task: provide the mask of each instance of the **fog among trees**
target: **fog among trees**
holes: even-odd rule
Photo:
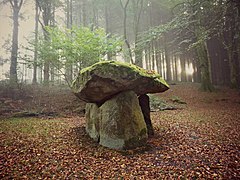
[[[156,71],[169,82],[201,82],[201,88],[206,91],[213,91],[214,85],[240,88],[240,2],[236,0],[154,0],[32,0],[0,0],[1,11],[5,8],[11,8],[12,15],[9,19],[12,24],[11,40],[2,48],[9,52],[8,57],[1,56],[0,68],[6,68],[5,64],[10,64],[9,69],[2,80],[12,83],[45,84],[43,85],[68,83],[70,85],[78,72],[83,68],[91,65],[98,61],[111,60],[130,62],[146,69]],[[21,11],[25,6],[32,6],[31,10],[35,20],[34,31],[27,39],[28,43],[21,44],[19,40],[20,23],[24,22],[24,16],[28,15]]]
[[[0,0],[0,137],[1,141],[0,152],[0,179],[145,179],[149,180],[172,179],[240,179],[240,41],[240,0]]]

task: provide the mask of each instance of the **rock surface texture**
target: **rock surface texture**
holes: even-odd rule
[[[115,95],[121,92],[129,90],[133,91],[138,95],[150,93],[158,93],[166,91],[169,88],[166,82],[159,75],[154,72],[145,70],[141,68],[131,64],[118,62],[114,61],[102,61],[80,71],[79,75],[73,83],[72,89],[76,96],[83,100],[87,102],[101,104]]]
[[[86,123],[87,121],[86,129],[87,133],[95,140],[98,140],[100,144],[106,147],[117,149],[129,149],[143,145],[146,141],[148,136],[147,133],[147,129],[141,109],[139,105],[138,99],[136,94],[132,91],[127,91],[119,94],[115,96],[111,99],[105,102],[101,107],[97,108],[96,109],[97,105],[93,103],[88,103],[86,110]],[[98,114],[94,113],[98,112]]]
[[[150,118],[149,97],[145,94],[150,93],[157,93],[166,91],[169,88],[166,82],[157,74],[143,69],[131,64],[112,61],[102,61],[82,70],[74,82],[72,88],[75,95],[86,102],[88,102],[86,106],[86,131],[90,137],[104,146],[114,149],[131,149],[145,144],[148,137],[154,134]]]
[[[149,96],[145,94],[144,95],[140,95],[138,98],[139,100],[139,104],[141,108],[142,113],[147,127],[148,132],[148,136],[153,136],[154,134],[154,130],[151,122],[150,113],[150,103]]]
[[[95,103],[87,103],[85,108],[86,114],[85,112],[86,122],[86,131],[89,135],[94,141],[99,142],[100,137],[99,132],[99,113],[100,111],[98,107]]]

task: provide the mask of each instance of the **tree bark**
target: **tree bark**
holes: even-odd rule
[[[202,13],[201,15],[201,10],[198,8],[200,7],[195,5],[199,2],[195,0],[194,1],[194,5],[196,6],[192,6],[192,10],[195,14],[193,16],[193,20],[195,21],[193,25],[193,31],[196,41],[198,44],[196,47],[196,53],[199,64],[199,67],[201,71],[201,90],[203,91],[207,91],[212,92],[214,89],[213,84],[212,86],[211,69],[211,63],[209,55],[207,43],[205,37],[203,37],[203,34],[206,33],[206,28],[203,23],[201,19]]]
[[[177,55],[173,56],[174,67],[175,79],[176,83],[178,80],[178,70],[177,65],[178,67],[177,62],[177,56],[175,56]]]
[[[202,42],[197,48],[197,54],[200,65],[201,73],[201,90],[206,91],[212,92],[214,89],[211,80],[211,70],[210,61],[208,53],[207,45],[206,42]]]
[[[96,2],[95,1],[97,0],[92,0],[92,6],[93,18],[92,27],[93,25],[92,29],[96,28],[94,27],[98,28],[99,24],[98,26],[98,10],[95,4]]]
[[[85,1],[87,0],[82,0],[82,19],[83,23],[82,23],[85,28],[87,25],[87,19],[86,6],[86,2]]]
[[[156,40],[155,43],[156,59],[157,72],[161,75],[162,70],[161,69],[161,56],[159,51],[159,47],[158,40]]]
[[[49,41],[49,35],[45,28],[50,25],[52,24],[50,23],[54,24],[54,14],[55,6],[53,2],[54,1],[41,1],[37,0],[37,4],[38,4],[40,11],[41,9],[42,15],[43,23],[41,23],[43,29],[44,39],[45,41]],[[44,59],[43,70],[44,76],[43,74],[44,80],[44,85],[49,85],[50,71],[50,64],[49,59]]]
[[[239,46],[240,36],[240,21],[239,23],[240,17],[240,7],[240,3],[235,2],[235,4],[230,4],[231,12],[232,12],[229,21],[231,29],[230,31],[230,35],[231,43],[228,53],[229,60],[230,66],[230,74],[231,88],[240,88],[240,69],[239,65],[240,65],[239,51],[240,45]]]
[[[33,79],[32,83],[35,84],[37,84],[37,54],[38,46],[37,48],[38,42],[38,29],[39,13],[39,8],[36,1],[35,2],[35,40],[34,53],[34,57],[33,72]]]
[[[152,41],[150,46],[150,50],[151,56],[152,66],[151,70],[155,70],[155,54],[154,53],[155,49],[154,45],[154,41]]]
[[[167,74],[166,79],[167,81],[171,81],[171,67],[170,60],[169,51],[167,43],[167,36],[168,35],[164,34],[164,48],[165,54],[166,68],[166,72]]]
[[[66,25],[68,29],[71,29],[73,24],[73,6],[72,2],[73,4],[72,0],[67,0],[67,8],[66,17],[67,15],[66,19],[67,19]],[[66,66],[66,77],[65,77],[67,82],[72,82],[73,76],[73,67],[72,63],[67,63]]]
[[[12,7],[13,11],[13,26],[12,43],[11,55],[10,72],[10,83],[13,84],[17,84],[18,79],[17,74],[17,67],[18,49],[18,34],[19,28],[18,30],[19,24],[19,12],[21,8],[23,1],[24,0],[21,0],[18,4],[18,0],[11,0],[9,1]]]
[[[105,14],[105,25],[106,33],[110,35],[111,31],[110,30],[110,26],[109,19],[110,21],[109,10],[109,1],[105,1],[105,10],[104,8]],[[107,60],[112,60],[112,55],[113,57],[112,53],[108,52],[107,55]]]
[[[240,70],[239,63],[240,65],[239,50],[239,46],[240,24],[239,22],[240,18],[239,13],[239,9],[233,1],[230,1],[227,6],[224,12],[225,20],[224,18],[223,28],[226,28],[226,30],[220,34],[220,39],[223,43],[224,47],[227,51],[227,57],[229,65],[230,75],[230,87],[232,88],[236,88],[240,87]]]
[[[145,56],[146,69],[149,70],[150,70],[150,61],[148,57],[148,50],[146,47],[144,51],[145,53],[144,58]]]
[[[137,2],[134,0],[132,1],[134,8],[134,31],[135,47],[135,51],[134,49],[135,55],[135,64],[140,67],[143,67],[143,65],[142,58],[143,60],[142,53],[143,49],[139,46],[139,27],[140,19],[142,11],[143,5],[143,0],[137,0]],[[139,6],[139,2],[140,4],[140,9]]]
[[[124,15],[123,24],[124,27],[123,28],[124,40],[128,50],[128,53],[130,60],[131,63],[135,63],[133,61],[131,49],[130,44],[127,38],[127,7],[129,3],[129,0],[127,0],[125,4],[123,4],[122,0],[120,0],[120,3],[123,10],[123,17]]]

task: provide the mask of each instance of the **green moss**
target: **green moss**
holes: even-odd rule
[[[138,136],[133,137],[129,139],[126,141],[125,142],[125,148],[128,149],[129,149],[145,145],[145,144],[147,140],[147,129],[145,128],[143,128],[138,135]]]
[[[125,69],[126,70],[132,71],[133,73],[134,74],[146,77],[153,78],[154,78],[154,80],[161,83],[167,87],[169,87],[169,86],[165,81],[158,73],[146,70],[135,65],[128,63],[116,61],[103,61],[96,63],[91,66],[88,67],[81,70],[80,73],[82,75],[88,72],[93,71],[97,68],[102,69],[101,73],[102,72],[109,72],[109,69],[111,66],[108,65],[111,64],[113,68],[114,67],[121,67]],[[73,84],[80,84],[75,82],[74,82]],[[120,71],[120,73],[125,73],[122,71]],[[77,81],[77,80],[78,79],[74,80]],[[106,71],[107,69],[108,71]],[[116,72],[115,70],[114,72]]]
[[[173,96],[171,99],[172,102],[180,104],[188,104],[186,102],[181,99],[181,98],[177,96]]]
[[[69,126],[66,124],[60,119],[56,120],[57,119],[52,120],[48,120],[33,118],[12,118],[10,119],[4,120],[0,120],[0,132],[5,134],[9,137],[12,137],[20,135],[24,136],[33,137],[46,137],[50,136],[53,132],[59,132]]]
[[[144,128],[140,131],[139,136],[142,137],[146,136],[147,132],[147,130],[148,129]]]
[[[145,145],[145,144],[147,140],[147,131],[145,127],[144,129],[142,129],[138,136],[133,137],[126,141],[125,142],[125,149],[130,149],[138,147]]]

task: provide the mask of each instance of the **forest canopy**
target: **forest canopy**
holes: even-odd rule
[[[46,60],[62,75],[64,76],[67,82],[72,81],[72,65],[75,69],[75,73],[83,68],[91,65],[99,61],[103,60],[105,56],[109,53],[115,54],[121,50],[122,42],[120,38],[114,37],[109,38],[104,29],[100,28],[92,30],[86,27],[80,27],[82,28],[74,27],[70,29],[60,29],[56,27],[46,27],[46,31],[48,34],[48,39],[44,39],[44,37],[40,37],[37,44],[38,48],[38,66],[43,65]],[[71,71],[71,72],[64,71],[67,69]],[[30,61],[28,62],[32,63],[31,59],[29,57]],[[35,43],[32,47],[34,48]]]
[[[214,85],[221,85],[239,88],[240,82],[239,70],[240,66],[240,2],[235,0],[173,0],[55,0],[37,0],[33,1],[23,0],[19,1],[11,0],[2,0],[0,7],[10,7],[12,11],[12,17],[13,31],[11,41],[11,56],[6,59],[10,66],[10,71],[4,78],[16,83],[22,81],[30,83],[58,83],[65,79],[69,83],[75,78],[75,74],[83,68],[101,60],[118,60],[132,63],[149,70],[153,70],[157,72],[168,81],[180,82],[200,82],[203,90],[212,91]],[[21,18],[28,15],[21,12],[28,7],[32,7],[31,12],[34,16],[35,22],[34,37],[28,39],[29,44],[22,45],[18,40],[22,22]],[[24,73],[22,69],[28,69],[29,74]],[[7,62],[2,57],[1,65]]]

